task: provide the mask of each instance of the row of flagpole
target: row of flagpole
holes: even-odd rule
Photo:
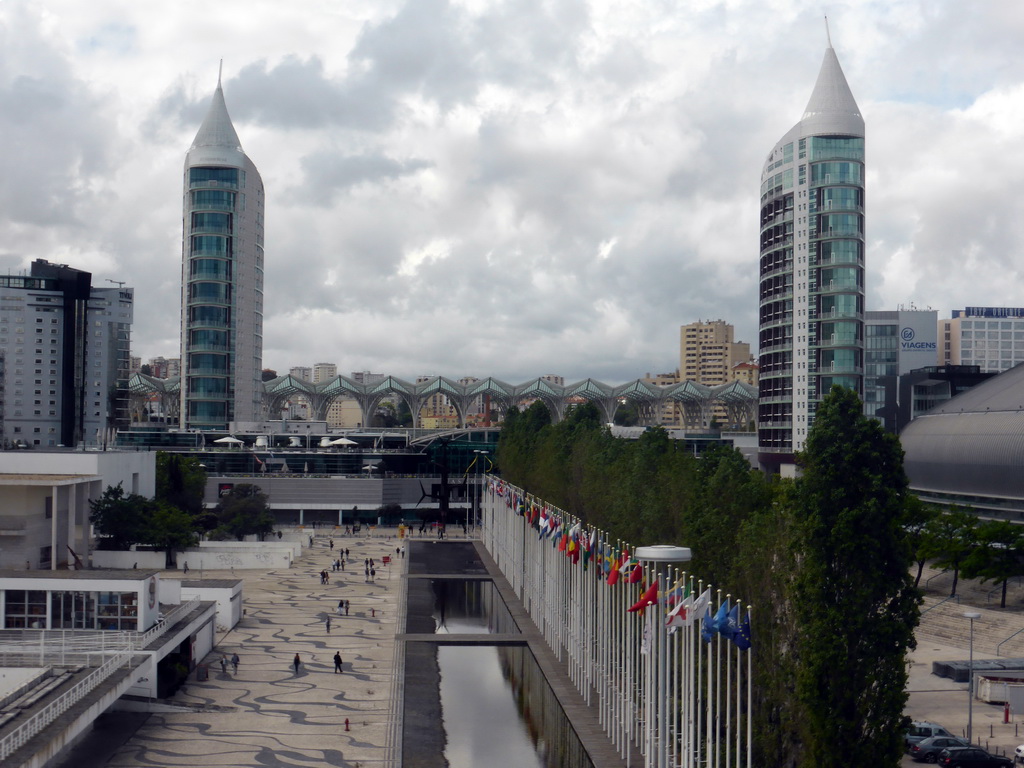
[[[638,560],[632,547],[498,478],[488,477],[483,506],[483,541],[556,657],[566,664],[569,677],[588,705],[597,708],[599,720],[619,754],[630,766],[635,747],[643,757],[645,768],[749,768],[752,764],[751,605],[743,611],[740,602],[669,563]]]

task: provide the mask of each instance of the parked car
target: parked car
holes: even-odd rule
[[[1014,757],[1014,764],[1024,764],[1024,744],[1018,746],[1015,750]]]
[[[911,745],[919,742],[923,739],[938,736],[951,737],[954,735],[938,724],[925,721],[917,721],[912,722],[905,736],[905,743],[908,750]]]
[[[979,747],[968,747],[964,748],[954,747],[944,749],[940,754],[937,763],[944,768],[1012,768],[1011,758],[992,755]]]
[[[908,747],[907,752],[913,760],[920,762],[935,763],[943,749],[954,747],[969,747],[970,743],[963,739],[951,736],[933,736],[924,739]]]

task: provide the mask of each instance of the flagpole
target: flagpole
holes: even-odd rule
[[[747,768],[752,768],[752,662],[753,642],[746,650],[747,658],[747,753],[746,764]],[[749,622],[752,605],[747,605],[747,616],[745,621]]]

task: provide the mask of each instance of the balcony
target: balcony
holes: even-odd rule
[[[228,182],[213,180],[204,180],[202,181],[191,181],[189,185],[189,189],[199,189],[203,188],[236,190],[239,188],[237,184]]]

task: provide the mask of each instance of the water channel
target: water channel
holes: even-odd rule
[[[499,594],[490,580],[444,580],[433,580],[435,633],[440,634],[493,634],[497,644],[445,644],[437,646],[441,716],[446,738],[444,756],[449,768],[473,768],[484,765],[530,768],[592,768],[591,762],[528,647],[512,638],[520,633]]]

